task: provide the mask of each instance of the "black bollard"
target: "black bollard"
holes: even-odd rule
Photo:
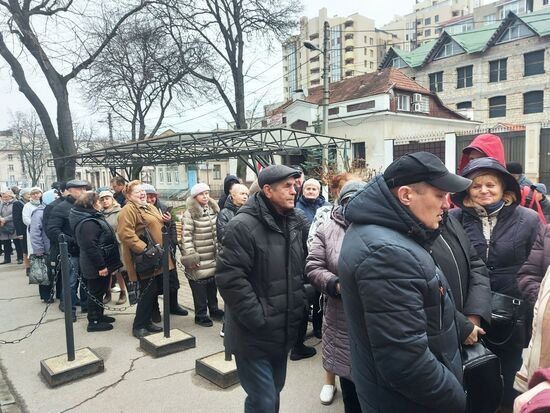
[[[166,229],[166,226],[162,230],[162,242],[164,251],[162,259],[163,271],[163,320],[164,338],[170,338],[170,285],[169,276],[170,278],[169,269],[170,247],[170,238]]]
[[[73,327],[72,314],[71,287],[70,289],[70,273],[68,249],[68,245],[65,239],[65,235],[60,233],[59,237],[60,259],[62,279],[62,287],[64,308],[67,355],[68,361],[75,361],[75,351]]]

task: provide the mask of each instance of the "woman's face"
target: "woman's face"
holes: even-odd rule
[[[201,206],[205,206],[208,204],[209,198],[209,191],[204,191],[197,195],[196,196],[195,198],[197,201]]]
[[[111,208],[113,204],[113,198],[109,196],[105,196],[100,200],[101,206],[104,208],[102,209],[107,209],[107,210]]]
[[[493,175],[482,175],[475,178],[468,191],[471,200],[477,204],[485,207],[496,203],[502,200],[504,192],[503,186],[499,178]]]
[[[232,195],[231,195],[233,202],[236,206],[241,206],[245,204],[249,196],[249,192],[247,188],[243,185],[239,185],[239,186],[236,190],[232,191]]]
[[[37,201],[41,199],[42,193],[40,192],[32,192],[34,193],[30,194],[30,200]]]
[[[141,185],[138,185],[133,188],[131,193],[129,195],[129,200],[135,202],[139,204],[146,204],[146,193],[144,189],[143,189]]]

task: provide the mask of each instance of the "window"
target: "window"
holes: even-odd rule
[[[435,23],[439,22],[439,15],[435,15],[434,17],[434,21]]]
[[[504,117],[506,116],[506,96],[498,96],[489,98],[489,118]]]
[[[169,170],[167,170],[166,173],[167,183],[172,183],[172,172]]]
[[[159,181],[160,183],[164,183],[164,173],[162,169],[159,169]]]
[[[543,112],[543,106],[544,95],[543,91],[532,91],[523,94],[523,114],[539,113]]]
[[[315,74],[320,72],[320,68],[314,68],[310,70],[310,72],[311,74]]]
[[[443,90],[443,71],[439,71],[441,72],[437,72],[429,74],[429,85],[430,91],[435,92],[442,92]]]
[[[319,38],[319,33],[314,33],[310,35],[309,39],[312,40]]]
[[[463,102],[457,103],[457,110],[467,109],[471,109],[472,107],[472,102],[470,101],[467,101]]]
[[[12,164],[8,165],[8,171],[14,171],[14,166],[15,165]]]
[[[544,73],[544,50],[534,51],[536,52],[524,53],[524,76],[528,76],[540,74]]]
[[[428,29],[424,31],[424,36],[426,37],[431,36],[431,29]]]
[[[496,43],[502,43],[511,41],[516,39],[533,36],[533,32],[526,26],[518,20],[517,20],[511,24],[500,37]]]
[[[318,79],[314,79],[316,80],[312,80],[311,83],[312,86],[315,86],[320,84],[320,80]]]
[[[507,79],[507,59],[505,58],[489,62],[489,82],[496,82],[503,81]]]
[[[402,95],[398,94],[397,97],[397,110],[406,111],[410,111],[410,96],[406,95]]]
[[[365,160],[366,156],[365,147],[365,143],[363,142],[352,143],[353,158],[354,160],[354,167],[359,168],[364,168],[365,166]]]
[[[369,39],[369,45],[372,45],[370,46],[374,45],[374,40],[371,36]]]
[[[364,67],[367,68],[367,62],[365,59],[364,63]]]
[[[442,32],[442,28],[436,28],[435,30],[435,34],[440,34]]]
[[[425,18],[424,20],[424,24],[427,25],[431,24],[431,18]]]
[[[213,167],[213,175],[214,175],[213,179],[216,180],[221,180],[221,165],[219,164],[214,164]]]
[[[345,48],[345,52],[352,52],[354,49],[354,47],[352,46],[348,46]]]
[[[328,114],[331,115],[335,115],[339,114],[339,107],[334,107],[336,108],[329,108],[328,110]]]
[[[354,62],[354,59],[352,58],[347,58],[349,59],[345,59],[345,63],[346,65],[351,64],[355,63]]]
[[[371,101],[362,102],[354,104],[351,104],[347,106],[347,112],[372,109],[375,107],[375,101],[373,100],[369,100]]]
[[[548,5],[549,4],[549,0],[543,0],[543,5]]]
[[[371,60],[371,62],[369,62],[369,67],[370,69],[374,69],[374,64]]]
[[[320,58],[319,59],[319,55],[315,56],[310,59],[310,62],[319,62]]]
[[[473,86],[473,78],[472,80],[473,72],[473,65],[457,68],[457,88],[462,88],[469,87]]]
[[[370,49],[370,57],[373,58],[374,58],[374,50]]]
[[[346,34],[345,36],[345,40],[353,39],[353,34]]]
[[[457,43],[452,40],[448,40],[441,48],[437,54],[435,59],[447,57],[458,54],[463,53],[464,51]]]
[[[8,154],[8,160],[11,161],[13,160],[13,154]]]
[[[345,72],[345,76],[348,77],[350,77],[354,75],[354,71],[353,70],[349,70]]]
[[[496,15],[492,14],[493,15],[488,15],[484,16],[484,25],[488,25],[492,24],[496,22]]]
[[[10,180],[11,182],[15,182],[15,176],[14,175],[10,175]]]
[[[392,67],[397,68],[402,68],[407,66],[407,65],[402,58],[398,57],[396,57],[392,59]]]

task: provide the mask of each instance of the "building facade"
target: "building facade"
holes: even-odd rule
[[[529,123],[549,120],[548,111],[550,104],[550,78],[547,72],[550,68],[550,9],[543,9],[536,12],[520,15],[510,12],[502,22],[460,34],[449,34],[445,32],[435,41],[430,42],[410,53],[400,50],[390,49],[381,67],[397,67],[420,84],[437,94],[446,105],[471,119],[485,123]]]
[[[306,90],[312,87],[318,86],[322,83],[323,67],[323,55],[318,51],[314,51],[304,48],[303,43],[307,41],[322,49],[324,40],[324,21],[328,22],[330,27],[329,57],[330,65],[329,76],[331,83],[347,78],[365,73],[376,71],[386,51],[396,37],[383,30],[376,29],[374,20],[356,13],[346,17],[328,17],[326,8],[319,10],[319,16],[311,19],[303,17],[300,23],[300,34],[289,38],[283,45],[284,98],[289,99],[296,90]]]

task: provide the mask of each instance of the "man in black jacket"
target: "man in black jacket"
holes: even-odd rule
[[[86,189],[89,184],[86,181],[74,179],[67,182],[66,187],[67,194],[62,201],[53,208],[49,215],[47,223],[46,233],[49,238],[52,245],[59,243],[59,235],[64,234],[68,246],[68,250],[70,258],[70,274],[71,302],[73,321],[76,321],[76,315],[77,291],[79,268],[79,249],[69,222],[69,213],[73,206],[75,201]],[[81,309],[83,313],[87,312],[87,296],[82,286],[80,287],[80,301]],[[59,305],[62,311],[66,310],[63,301]]]
[[[288,352],[296,340],[301,322],[305,300],[303,281],[307,233],[307,224],[294,212],[295,180],[301,174],[292,168],[281,165],[273,165],[261,170],[258,181],[261,191],[253,195],[226,226],[223,245],[217,261],[216,282],[225,303],[226,315],[225,348],[227,352],[234,354],[241,384],[246,393],[245,412],[277,412],[279,407],[279,396],[285,382]]]
[[[425,151],[406,155],[393,162],[382,175],[378,176],[350,200],[344,212],[345,217],[351,224],[344,238],[339,263],[341,291],[350,336],[352,359],[352,375],[363,412],[392,413],[398,412],[417,413],[465,413],[466,397],[462,385],[462,365],[459,339],[455,322],[455,309],[447,280],[430,255],[430,247],[438,232],[444,211],[449,208],[448,193],[461,191],[467,188],[471,181],[450,173],[436,156]]]

